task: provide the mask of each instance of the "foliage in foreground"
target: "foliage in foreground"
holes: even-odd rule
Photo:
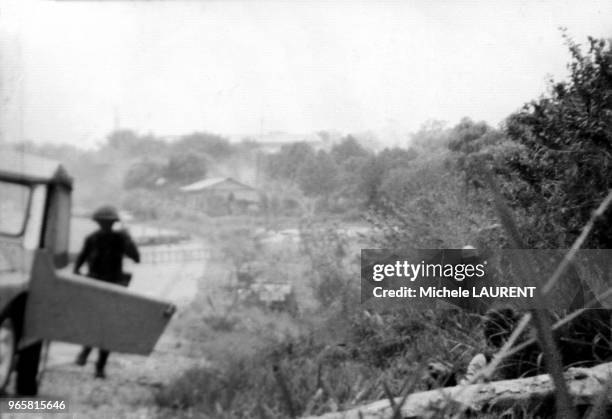
[[[598,204],[602,201],[612,187],[612,46],[608,40],[589,38],[586,52],[569,37],[565,37],[571,56],[568,80],[559,82],[551,80],[547,94],[526,104],[517,112],[508,117],[500,134],[488,129],[480,129],[472,123],[471,131],[463,134],[450,147],[459,155],[460,167],[472,184],[478,190],[482,164],[489,165],[497,175],[506,198],[517,213],[520,231],[529,246],[544,248],[566,248],[574,241]],[[587,248],[610,248],[612,244],[612,216],[609,212],[599,221],[593,234],[585,244]]]
[[[441,320],[438,315],[419,313],[405,313],[382,317],[363,313],[355,315],[343,325],[345,337],[342,342],[330,343],[327,335],[337,332],[337,318],[325,326],[334,329],[307,333],[278,341],[260,350],[236,357],[230,351],[221,359],[213,358],[214,366],[189,371],[156,395],[158,406],[171,410],[199,412],[202,416],[223,417],[281,417],[317,414],[349,408],[356,404],[385,398],[384,385],[395,395],[399,395],[408,377],[415,377],[415,390],[425,390],[424,372],[421,366],[436,361],[449,365],[465,364],[480,343],[474,341],[467,329],[476,327],[473,319],[457,318],[453,312]],[[441,354],[439,359],[431,354]]]
[[[415,377],[414,389],[424,389],[427,384],[422,367],[430,362],[439,362],[445,365],[466,365],[471,356],[482,349],[483,342],[478,338],[479,319],[459,312],[444,313],[401,311],[381,315],[360,309],[355,274],[347,274],[356,260],[347,240],[335,228],[329,229],[319,224],[306,223],[302,226],[301,247],[290,261],[295,271],[297,258],[308,273],[307,283],[315,304],[300,304],[300,310],[289,319],[284,313],[255,310],[240,303],[233,307],[230,316],[234,323],[229,329],[219,328],[204,316],[208,328],[215,330],[206,334],[203,352],[213,365],[189,371],[156,394],[156,399],[163,415],[193,417],[260,417],[277,418],[329,412],[384,398],[386,385],[392,394],[400,394],[406,383],[406,377]],[[251,252],[249,245],[243,253],[233,244],[233,260],[244,263],[242,256],[266,260],[266,252]],[[279,332],[282,318],[296,333]],[[209,303],[204,302],[194,310],[201,314]],[[213,294],[211,299],[227,301],[229,297]],[[213,275],[222,276],[212,265]],[[257,317],[259,326],[253,328],[252,323]],[[204,294],[209,295],[214,292],[208,288]]]

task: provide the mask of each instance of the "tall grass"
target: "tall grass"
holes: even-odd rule
[[[202,338],[202,354],[211,360],[210,366],[192,370],[158,392],[156,399],[163,417],[273,418],[297,417],[347,409],[370,401],[389,399],[393,408],[392,416],[398,417],[407,393],[443,385],[448,382],[431,382],[425,367],[433,362],[445,366],[456,377],[462,376],[465,366],[473,355],[486,350],[479,317],[456,311],[396,311],[383,314],[371,313],[360,308],[356,291],[358,286],[351,253],[335,228],[327,229],[306,223],[302,228],[301,247],[290,259],[292,268],[281,272],[300,271],[293,280],[301,281],[300,286],[312,291],[301,296],[312,300],[293,314],[273,312],[236,305],[230,316],[237,321],[230,330],[209,330]],[[520,342],[519,338],[531,323],[537,332],[537,338],[547,360],[547,365],[555,381],[555,414],[551,410],[529,411],[517,405],[512,414],[516,417],[576,417],[573,401],[566,388],[554,332],[580,316],[577,312],[552,324],[533,320],[542,314],[534,311],[525,315],[512,335],[492,361],[474,380],[493,378],[502,361],[534,341]],[[509,211],[500,200],[497,207],[508,235],[519,248],[522,242],[512,232],[514,221]],[[578,242],[567,255],[561,266],[546,283],[554,283],[582,243]],[[602,396],[589,413],[590,417],[604,414],[606,398]],[[609,197],[595,214],[594,219],[611,203]],[[477,417],[497,417],[492,413],[481,413]],[[256,257],[265,260],[269,255],[256,252]],[[207,304],[200,304],[199,309],[204,311]],[[468,413],[460,410],[459,417]],[[583,235],[588,234],[590,222]]]

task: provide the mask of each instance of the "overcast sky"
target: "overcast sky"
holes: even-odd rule
[[[117,123],[122,127],[163,135],[175,135],[200,130],[229,134],[282,130],[301,134],[331,128],[345,133],[369,130],[412,131],[430,117],[455,123],[464,115],[497,125],[505,116],[545,90],[547,76],[564,77],[568,54],[558,27],[563,25],[578,42],[586,43],[586,36],[612,37],[612,1],[333,1],[167,1],[105,2],[1,0],[0,9],[2,116],[0,120],[4,140],[28,139],[43,142],[69,142],[87,147],[97,144]]]

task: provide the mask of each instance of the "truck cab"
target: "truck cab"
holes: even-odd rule
[[[151,352],[175,310],[174,305],[169,302],[138,295],[123,287],[72,274],[68,268],[71,207],[72,179],[60,163],[10,150],[0,149],[0,391],[4,391],[13,370],[16,374],[15,385],[17,394],[36,395],[38,388],[38,373],[42,341],[60,341],[97,347],[113,351],[146,355]]]

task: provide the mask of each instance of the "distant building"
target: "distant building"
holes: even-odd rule
[[[254,188],[229,177],[212,178],[204,179],[179,188],[185,199],[186,203],[193,209],[199,209],[212,215],[217,215],[249,212],[259,210],[261,201],[259,192]]]

